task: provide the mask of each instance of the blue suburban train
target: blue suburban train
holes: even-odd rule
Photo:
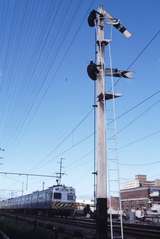
[[[12,210],[16,210],[21,209],[21,210],[25,209],[25,211],[30,209],[39,211],[41,210],[50,209],[52,212],[57,213],[57,212],[61,214],[72,214],[76,206],[76,200],[75,189],[72,187],[68,187],[64,185],[55,185],[47,189],[40,191],[36,191],[30,194],[28,194],[21,196],[0,201],[0,209]]]

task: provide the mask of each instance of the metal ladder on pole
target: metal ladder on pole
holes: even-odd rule
[[[120,192],[120,182],[119,163],[118,154],[116,134],[115,132],[115,128],[110,127],[109,126],[107,130],[108,132],[108,169],[107,167],[108,175],[108,189],[109,201],[108,206],[110,225],[111,239],[118,239],[116,238],[124,239],[123,232],[123,225],[122,210]],[[120,221],[120,235],[117,236],[117,233],[114,232],[113,220],[114,212],[114,200],[117,205],[118,203],[118,210]],[[114,119],[113,117],[112,125],[113,124],[115,124]],[[113,101],[111,104],[115,104]]]
[[[113,97],[111,101],[107,104],[109,108],[107,113],[109,120],[107,124],[107,137],[108,147],[107,151],[108,155],[108,169],[107,167],[108,175],[108,191],[109,199],[108,208],[110,225],[110,229],[111,239],[124,239],[123,228],[123,222],[122,209],[120,191],[120,182],[119,161],[118,155],[117,136],[117,132],[116,111],[116,105],[114,85],[113,74],[112,72],[111,73],[111,93]],[[118,210],[120,222],[120,233],[115,232],[113,223],[114,209],[114,200],[117,205],[118,203]],[[110,66],[111,71],[112,69],[111,47],[109,43]]]

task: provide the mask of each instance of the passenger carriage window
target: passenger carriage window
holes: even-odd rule
[[[48,192],[47,195],[47,200],[51,200],[52,196],[52,192]]]
[[[56,193],[58,192],[54,193],[54,199],[61,199],[61,193]]]

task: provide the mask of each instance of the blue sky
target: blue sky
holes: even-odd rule
[[[64,156],[64,170],[66,174],[63,179],[64,183],[74,186],[79,196],[92,195],[93,187],[93,177],[91,173],[93,169],[93,139],[91,135],[93,131],[93,113],[89,114],[87,118],[76,131],[56,149],[56,147],[64,138],[92,108],[93,100],[93,83],[87,76],[86,69],[88,62],[94,58],[94,29],[88,27],[87,20],[87,12],[101,4],[114,16],[119,18],[133,34],[131,39],[126,39],[113,28],[112,51],[113,66],[126,69],[141,50],[159,29],[159,12],[160,4],[158,0],[139,1],[115,0],[101,1],[57,0],[53,1],[49,0],[0,0],[0,7],[0,126],[0,146],[6,150],[0,153],[3,158],[1,169],[5,171],[42,173],[47,174],[54,174],[58,169],[58,160]],[[159,146],[160,134],[149,138],[142,142],[123,148],[128,143],[160,129],[159,122],[159,104],[155,103],[159,98],[159,94],[135,110],[118,120],[118,129],[120,129],[155,102],[154,107],[138,120],[119,135],[118,139],[120,163],[147,163],[159,160]],[[115,89],[124,95],[116,103],[117,115],[119,115],[146,97],[158,90],[160,86],[159,80],[160,68],[159,35],[132,68],[134,72],[134,80],[121,79]],[[138,173],[146,173],[151,178],[159,177],[159,164],[146,166],[120,166],[121,178],[131,178]],[[26,178],[22,177],[0,176],[0,189],[15,190],[21,191],[22,182],[26,183]],[[42,182],[46,181],[46,187],[54,183],[55,179],[29,178],[29,191],[40,189]],[[106,38],[109,38],[110,26],[106,25]],[[106,50],[106,65],[109,66],[108,50]],[[0,196],[3,196],[9,192],[0,191]],[[85,139],[83,143],[74,146]],[[110,80],[107,79],[107,86]]]

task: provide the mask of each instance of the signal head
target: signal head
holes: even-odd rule
[[[94,10],[92,10],[89,15],[88,18],[88,23],[90,27],[94,27],[95,26],[96,16],[97,12]]]
[[[130,38],[131,37],[131,33],[126,29],[127,28],[123,26],[120,22],[120,20],[116,19],[111,20],[114,22],[113,25],[117,30],[123,34],[126,38]]]
[[[89,77],[93,80],[97,80],[97,76],[99,72],[98,68],[97,70],[97,66],[92,60],[89,65],[87,67],[87,72]]]

